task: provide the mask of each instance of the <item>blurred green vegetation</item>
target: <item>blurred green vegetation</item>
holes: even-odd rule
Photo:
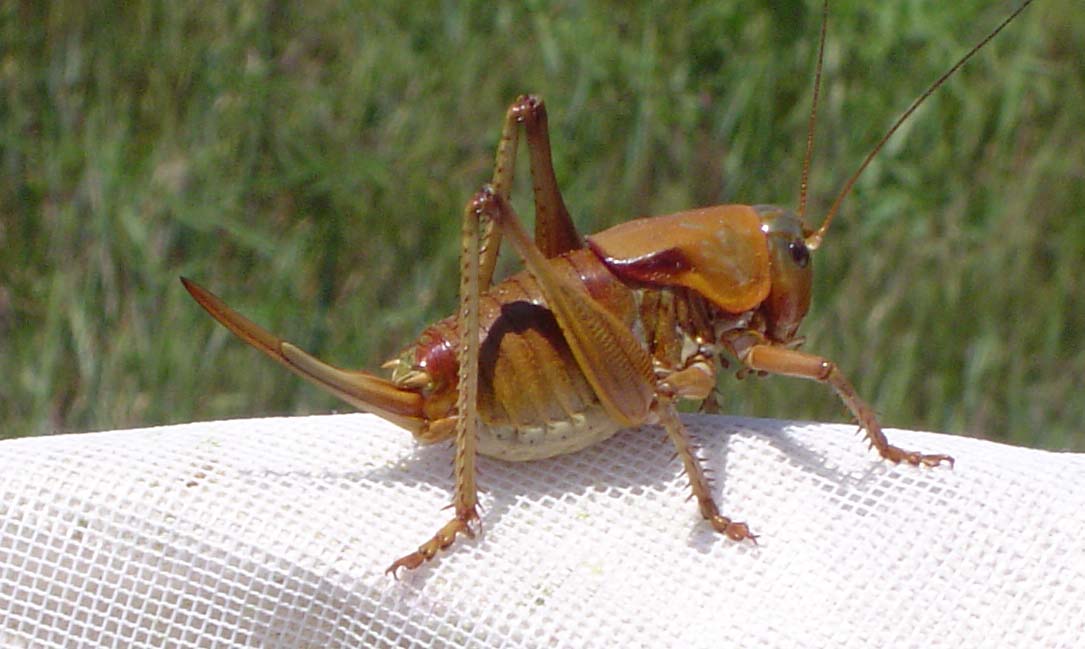
[[[593,232],[627,218],[720,202],[796,204],[819,18],[817,2],[526,2],[501,7],[489,2],[180,2],[90,3],[62,0],[0,4],[0,436],[70,432],[207,419],[348,409],[262,358],[212,322],[181,290],[179,274],[197,279],[266,327],[339,365],[373,368],[455,305],[457,239],[463,203],[489,176],[504,109],[519,92],[537,92],[548,100],[558,178],[581,232]],[[1039,0],[908,122],[861,180],[815,259],[816,288],[805,348],[836,360],[889,426],[939,430],[1055,449],[1085,449],[1085,18],[1076,0]],[[809,213],[823,214],[842,183],[900,110],[1013,8],[1002,1],[833,2]],[[725,411],[759,416],[845,420],[840,404],[825,387],[780,377],[735,381],[722,378]],[[530,188],[520,181],[514,202],[530,216]]]

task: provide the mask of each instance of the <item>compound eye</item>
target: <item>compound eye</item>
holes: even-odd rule
[[[794,262],[799,268],[805,268],[809,263],[810,257],[809,250],[804,242],[800,240],[791,242],[788,245],[789,251]]]

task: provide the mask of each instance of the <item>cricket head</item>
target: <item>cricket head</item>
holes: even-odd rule
[[[776,341],[787,342],[793,339],[810,306],[812,281],[812,267],[810,249],[801,218],[792,211],[773,206],[759,205],[753,207],[761,221],[761,230],[767,242],[769,257],[770,289],[759,309],[766,322],[768,336]]]

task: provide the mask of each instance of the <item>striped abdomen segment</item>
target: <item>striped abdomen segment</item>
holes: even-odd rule
[[[479,362],[479,411],[483,426],[479,436],[479,453],[511,460],[528,460],[573,452],[613,435],[620,428],[607,417],[592,388],[581,371],[552,313],[546,307],[533,277],[520,272],[497,284],[481,296],[481,328],[483,333]],[[632,290],[611,274],[590,250],[577,250],[550,261],[569,281],[585,288],[595,301],[632,327],[637,314]],[[455,390],[455,353],[459,341],[454,321],[448,319],[427,330],[416,351],[417,363],[428,370],[442,393]]]

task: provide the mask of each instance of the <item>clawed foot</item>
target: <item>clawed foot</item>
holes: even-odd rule
[[[390,574],[398,580],[398,569],[403,568],[411,570],[434,558],[438,551],[449,547],[455,540],[458,533],[474,539],[475,533],[471,526],[471,521],[478,521],[479,517],[475,507],[471,507],[457,516],[439,530],[434,536],[415,551],[397,560],[386,570],[386,574]]]
[[[737,541],[742,541],[747,539],[757,545],[757,536],[751,533],[747,525],[742,522],[734,522],[730,519],[721,515],[715,515],[708,519],[713,528],[718,532],[722,533],[732,540]]]
[[[907,451],[895,446],[890,445],[885,449],[880,451],[883,458],[894,463],[906,462],[914,466],[922,465],[930,467],[934,467],[944,462],[948,463],[951,468],[954,466],[954,460],[951,456],[939,454],[924,454],[914,451]]]

